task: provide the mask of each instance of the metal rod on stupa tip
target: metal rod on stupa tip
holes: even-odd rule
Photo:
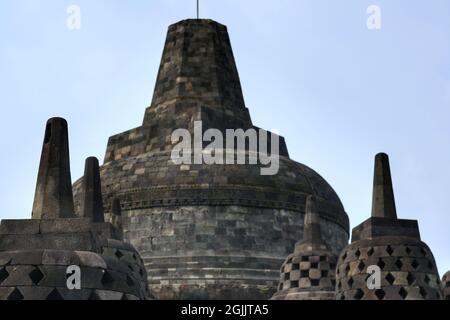
[[[62,218],[68,218],[75,217],[74,210],[69,153],[68,128],[67,121],[62,118],[52,118],[47,121],[38,175],[37,180],[32,212],[32,218],[48,220]]]
[[[90,157],[86,159],[85,166],[85,170],[83,180],[83,186],[81,204],[81,212],[84,218],[90,218],[94,222],[104,222],[104,215],[102,195],[101,188],[101,183],[100,174],[99,163],[98,159],[94,157]]]
[[[375,156],[375,162],[373,188],[372,217],[381,217],[385,218],[396,219],[397,217],[394,194],[393,189],[388,155],[384,153],[380,153]]]

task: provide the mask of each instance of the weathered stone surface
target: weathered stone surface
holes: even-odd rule
[[[75,251],[75,252],[79,258],[82,265],[85,266],[95,268],[99,268],[106,269],[107,267],[106,263],[102,257],[96,253],[84,251]]]
[[[109,219],[116,225],[117,215],[111,214],[113,199],[120,198],[124,237],[134,245],[144,258],[150,279],[159,278],[150,282],[158,298],[167,299],[196,298],[200,297],[215,299],[226,298],[268,299],[275,291],[280,266],[298,239],[302,238],[306,196],[314,194],[317,198],[317,207],[325,241],[336,255],[348,243],[348,218],[336,193],[321,176],[309,168],[290,159],[284,139],[280,138],[280,170],[276,176],[261,176],[261,165],[233,165],[175,164],[171,158],[172,143],[171,136],[174,130],[182,128],[194,133],[194,121],[202,121],[203,131],[212,128],[224,132],[228,129],[258,129],[252,122],[244,101],[238,74],[226,27],[211,20],[186,20],[170,26],[165,45],[151,106],[146,110],[142,126],[114,136],[109,139],[101,174],[105,208]],[[74,184],[76,209],[80,213],[82,186],[81,180]],[[240,146],[235,150],[248,156]],[[248,259],[254,267],[247,268]],[[212,266],[204,265],[207,260]]]
[[[381,154],[375,157],[375,168],[374,191],[372,217],[353,229],[352,243],[343,250],[339,257],[336,275],[337,279],[336,294],[336,299],[351,300],[438,300],[442,298],[438,273],[433,254],[426,244],[421,241],[417,221],[396,219],[395,202],[393,197],[391,177],[387,155]],[[377,289],[370,289],[366,281],[369,276],[368,268],[372,266],[378,267],[381,273],[380,277],[381,287]]]
[[[322,237],[321,223],[316,204],[316,199],[310,195],[307,199],[305,221],[304,226],[303,239],[295,245],[294,253],[288,256],[281,268],[281,273],[278,290],[271,299],[275,300],[334,300],[335,296],[335,273],[337,256],[332,253],[330,248],[324,241]]]
[[[91,219],[94,222],[99,223],[104,222],[103,202],[102,198],[101,185],[99,166],[98,159],[94,157],[90,157],[86,159],[85,166],[85,170],[83,180],[83,191],[81,199],[81,212],[83,217]]]
[[[40,163],[32,214],[33,219],[50,219],[74,217],[74,212],[70,170],[69,151],[67,121],[61,118],[52,118],[47,123]]]
[[[11,235],[18,234],[16,235],[31,234],[36,234],[40,233],[40,224],[41,220],[2,220],[0,223],[0,235],[4,235],[8,234]]]
[[[100,249],[100,244],[92,232],[86,232],[82,233],[47,234],[45,235],[41,234],[33,235],[0,235],[0,251],[21,250],[42,250],[46,249],[63,250],[82,250],[98,252]]]
[[[134,247],[119,240],[118,231],[112,224],[103,222],[103,212],[98,210],[102,195],[99,186],[98,163],[91,164],[92,160],[88,160],[86,179],[95,181],[88,183],[86,189],[89,196],[85,198],[85,211],[90,213],[84,218],[68,215],[69,204],[73,205],[73,201],[68,201],[69,194],[65,192],[66,183],[70,183],[70,173],[68,165],[67,123],[62,119],[53,119],[48,122],[38,182],[33,220],[2,220],[0,227],[0,300],[97,300],[130,298],[147,299],[151,297],[148,287],[147,275],[141,258]],[[81,270],[81,290],[68,290],[68,267],[78,266]],[[50,214],[48,208],[59,210]],[[111,287],[112,291],[106,288]]]
[[[376,217],[396,219],[397,217],[394,195],[390,170],[389,159],[385,153],[381,153],[376,155],[375,162],[373,192],[372,213],[372,217]]]

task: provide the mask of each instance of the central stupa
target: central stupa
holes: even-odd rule
[[[261,165],[208,165],[204,164],[178,165],[171,160],[172,141],[171,136],[174,130],[181,128],[194,132],[194,122],[202,120],[203,130],[214,128],[223,132],[227,129],[255,129],[245,104],[226,26],[210,20],[184,20],[169,27],[152,103],[146,111],[142,126],[114,136],[109,139],[101,176],[106,211],[110,212],[113,198],[119,198],[122,205],[124,237],[134,245],[143,258],[148,273],[150,289],[158,299],[269,299],[277,289],[280,269],[287,255],[291,253],[297,240],[302,238],[306,198],[312,194],[316,199],[323,239],[336,256],[347,245],[349,230],[348,218],[338,197],[329,184],[313,170],[290,159],[284,139],[280,138],[280,167],[277,175],[261,175]],[[79,208],[81,184],[79,180],[74,186],[75,206]]]

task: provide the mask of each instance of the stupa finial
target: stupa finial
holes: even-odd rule
[[[317,210],[316,199],[314,196],[309,195],[307,198],[305,214],[303,242],[318,243],[322,242],[321,230],[320,225],[320,217]]]
[[[70,166],[69,152],[68,131],[68,126],[66,120],[62,118],[50,118],[47,123],[40,162],[32,213],[32,219],[42,219],[47,220],[61,218],[68,218],[75,217],[74,210]]]
[[[394,194],[393,189],[388,155],[384,153],[378,153],[375,158],[374,178],[373,187],[372,216],[373,217],[379,217],[395,219],[397,218]]]
[[[94,157],[88,157],[85,162],[85,170],[83,180],[83,186],[81,204],[81,212],[84,217],[92,219],[93,222],[104,222],[104,216],[101,186],[100,172],[98,159]]]

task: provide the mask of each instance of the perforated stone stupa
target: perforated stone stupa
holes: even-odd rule
[[[146,111],[142,125],[126,132],[110,137],[101,174],[104,204],[109,212],[114,198],[118,198],[122,205],[124,237],[132,243],[142,255],[149,277],[151,290],[159,299],[268,299],[276,292],[280,267],[298,239],[302,239],[306,197],[315,195],[323,240],[336,256],[347,243],[349,231],[348,217],[336,193],[322,177],[310,168],[290,159],[284,139],[280,139],[280,169],[276,176],[264,176],[260,174],[261,165],[175,165],[170,158],[173,147],[171,136],[174,130],[184,128],[193,133],[195,121],[202,121],[203,131],[212,128],[221,130],[258,128],[253,125],[244,101],[241,86],[226,26],[210,20],[184,20],[169,27],[151,106]],[[76,214],[81,215],[81,180],[74,184]]]
[[[316,201],[313,196],[308,196],[307,200],[303,240],[296,244],[294,253],[288,256],[281,268],[281,274],[278,291],[272,298],[274,300],[335,300],[335,272],[337,260],[337,256],[332,253],[329,246],[322,240],[320,222],[315,203]]]
[[[67,124],[65,120],[60,118],[53,118],[48,121],[46,129],[31,220],[2,220],[0,226],[0,300],[133,300],[150,298],[146,272],[139,254],[132,245],[123,242],[120,236],[121,231],[109,223],[104,222],[98,160],[94,158],[87,159],[86,168],[81,195],[83,218],[78,218],[74,213],[70,171]],[[80,287],[75,290],[67,285],[68,266],[80,267]]]
[[[352,243],[343,250],[338,260],[337,275],[336,298],[344,300],[437,300],[441,299],[440,282],[438,273],[433,255],[428,246],[421,240],[417,221],[411,220],[397,219],[388,155],[384,154],[378,154],[375,159],[372,217],[353,229],[352,236]],[[380,273],[380,288],[374,287],[378,284],[370,280],[370,287],[368,279],[372,271],[368,273],[368,266],[378,266]]]

